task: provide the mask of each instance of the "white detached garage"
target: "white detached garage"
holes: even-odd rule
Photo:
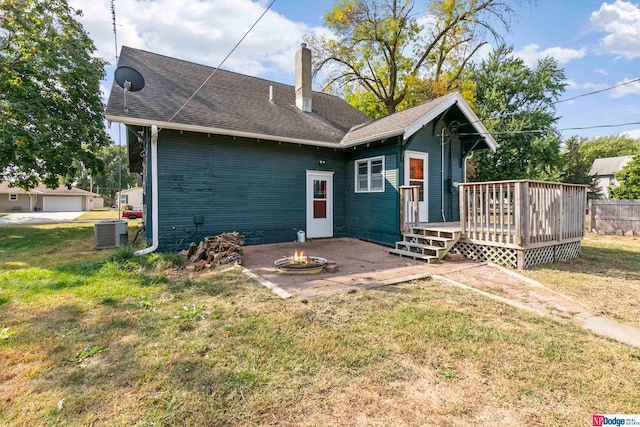
[[[34,210],[39,210],[47,212],[73,212],[88,211],[95,208],[103,207],[104,203],[102,197],[98,194],[77,188],[68,188],[61,186],[55,189],[46,188],[45,186],[39,186],[31,192],[34,201]]]
[[[0,182],[0,212],[23,212],[34,211],[57,212],[75,212],[88,211],[95,208],[100,208],[104,206],[103,198],[98,194],[77,188],[73,187],[69,189],[64,186],[52,189],[45,186],[41,185],[27,192],[17,188],[9,186],[7,182]]]
[[[84,196],[54,196],[48,195],[43,197],[42,206],[42,211],[49,212],[77,212],[86,210],[84,206]]]

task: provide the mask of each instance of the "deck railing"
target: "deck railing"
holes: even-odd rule
[[[584,235],[586,204],[586,186],[569,184],[524,180],[526,181],[506,181],[471,183],[460,184],[460,219],[462,235],[467,238],[476,242],[521,248],[533,247],[554,242],[562,243],[581,239]]]
[[[410,231],[412,226],[417,225],[419,221],[419,208],[418,204],[419,200],[419,186],[400,186],[400,226],[402,234]]]

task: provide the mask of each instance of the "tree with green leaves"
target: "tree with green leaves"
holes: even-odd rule
[[[77,160],[90,170],[99,171],[103,165],[96,155],[96,151],[110,143],[103,124],[103,104],[100,97],[100,81],[104,75],[104,61],[92,55],[96,50],[94,44],[75,17],[81,14],[68,5],[66,0],[0,0],[0,178],[25,189],[31,189],[41,182],[55,188],[62,182],[70,185],[77,171],[73,160]]]
[[[473,74],[476,85],[476,110],[483,123],[498,142],[497,152],[484,151],[477,154],[472,158],[475,174],[472,179],[481,181],[516,179],[558,180],[560,176],[560,136],[555,127],[557,120],[554,103],[564,91],[567,84],[564,73],[555,59],[549,57],[539,60],[535,68],[528,67],[521,58],[514,56],[512,47],[500,46],[491,52],[489,56],[473,69]]]
[[[615,177],[621,184],[617,187],[613,187],[609,189],[610,196],[616,199],[627,200],[640,200],[640,155],[636,155],[630,162],[626,164],[620,172],[615,175]]]
[[[602,198],[603,194],[598,184],[599,180],[596,175],[591,175],[590,172],[593,162],[589,161],[584,154],[583,146],[590,141],[586,138],[573,136],[562,142],[561,153],[562,164],[560,178],[562,182],[587,185],[589,186],[589,191],[587,195],[589,199],[597,199]]]
[[[97,153],[98,159],[105,164],[103,172],[96,174],[92,174],[80,164],[78,168],[80,170],[76,180],[77,187],[82,189],[89,190],[92,185],[93,191],[99,193],[110,207],[117,201],[117,192],[121,190],[134,187],[137,183],[137,174],[128,172],[128,160],[125,149],[115,145],[111,145],[102,149]]]
[[[327,69],[329,76],[325,87],[336,92],[342,91],[348,101],[374,117],[390,114],[455,90],[459,91],[472,102],[473,84],[467,72],[470,60],[485,42],[487,33],[499,40],[496,25],[500,24],[507,28],[513,2],[502,0],[446,0],[423,2],[412,0],[340,0],[324,15],[325,25],[332,33],[331,37],[308,37],[307,41],[314,52],[316,72]]]

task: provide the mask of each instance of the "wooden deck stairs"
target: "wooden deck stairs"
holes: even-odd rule
[[[419,226],[412,226],[410,233],[403,234],[403,240],[396,242],[394,249],[390,249],[389,253],[402,256],[425,260],[430,263],[439,262],[453,247],[457,243],[461,236],[460,230],[437,227]]]

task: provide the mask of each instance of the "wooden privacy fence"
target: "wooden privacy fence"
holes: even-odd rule
[[[590,200],[590,230],[606,234],[623,234],[629,236],[634,235],[640,235],[640,200],[621,200],[606,199],[602,200]]]

